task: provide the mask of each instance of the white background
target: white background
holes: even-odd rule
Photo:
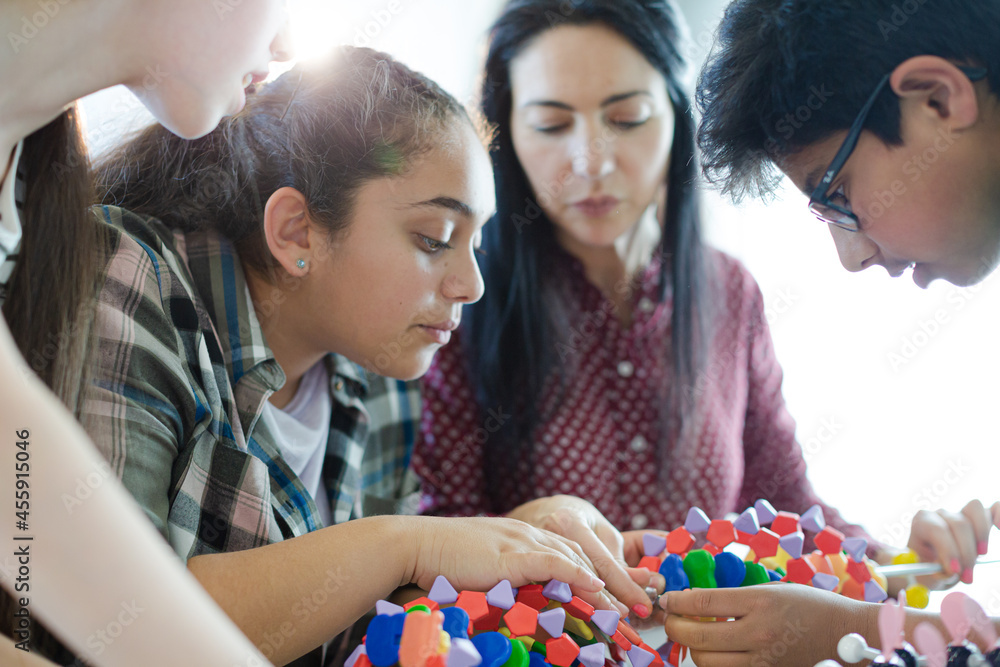
[[[767,205],[755,202],[737,208],[705,188],[706,222],[711,242],[742,259],[758,279],[766,299],[777,352],[785,370],[784,392],[809,462],[811,479],[823,498],[881,539],[903,545],[912,513],[925,506],[957,510],[974,496],[990,502],[999,495],[995,479],[1000,463],[997,440],[1000,346],[996,345],[1000,288],[996,277],[971,290],[936,282],[926,293],[905,278],[893,281],[880,269],[849,275],[840,265],[827,230],[807,213],[803,195],[789,188]],[[409,65],[428,74],[464,101],[471,101],[484,51],[485,31],[502,3],[496,0],[292,0],[299,55],[305,59],[337,44],[368,45],[390,52]],[[98,151],[115,141],[121,129],[146,122],[128,93],[115,89],[86,100],[91,145]],[[722,0],[682,1],[693,31],[688,53],[698,69],[709,48]],[[1000,566],[986,566],[969,589],[995,615],[1000,615]]]

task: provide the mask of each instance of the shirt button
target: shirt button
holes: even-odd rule
[[[639,301],[638,306],[641,311],[648,313],[654,311],[655,305],[653,301],[647,297],[642,297]]]
[[[635,370],[634,366],[631,362],[627,361],[620,361],[617,366],[617,371],[620,376],[624,378],[628,378],[632,376]]]
[[[642,436],[638,435],[631,441],[630,446],[633,451],[638,452],[643,452],[648,448],[648,443],[646,439]]]
[[[648,525],[648,517],[644,514],[639,513],[633,516],[631,520],[631,524],[632,528],[636,530],[640,530],[644,528]]]
[[[339,392],[344,390],[344,384],[343,380],[337,380],[335,383],[335,390]]]

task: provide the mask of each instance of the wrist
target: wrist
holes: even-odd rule
[[[374,523],[374,529],[381,537],[379,543],[385,552],[394,556],[389,559],[392,564],[393,579],[397,582],[395,588],[404,587],[414,582],[419,568],[422,530],[421,526],[427,517],[394,515],[385,515],[362,520]]]
[[[837,630],[837,641],[846,634],[855,633],[862,635],[870,647],[877,648],[881,646],[878,624],[879,604],[846,599],[846,613],[842,614],[833,625]]]
[[[440,569],[433,564],[435,554],[440,561],[441,551],[439,542],[436,538],[436,525],[443,521],[463,521],[458,518],[443,518],[426,516],[394,516],[395,521],[385,546],[402,554],[402,563],[400,574],[399,586],[418,585],[429,567],[436,572]]]

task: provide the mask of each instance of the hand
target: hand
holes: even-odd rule
[[[663,576],[643,568],[634,567],[642,556],[642,536],[645,531],[631,531],[628,540],[588,501],[572,496],[558,495],[530,501],[514,509],[507,516],[524,521],[536,527],[553,532],[577,543],[594,567],[597,574],[606,582],[608,593],[625,606],[624,616],[632,609],[635,621],[650,619],[653,607],[645,588],[654,588],[658,593],[663,591],[665,584]]]
[[[942,510],[934,512],[922,510],[913,519],[908,547],[917,553],[923,562],[939,562],[943,569],[942,573],[919,578],[920,583],[931,589],[948,588],[960,580],[970,585],[973,580],[973,569],[977,557],[987,552],[990,530],[993,525],[1000,525],[1000,503],[994,504],[992,510],[987,510],[979,500],[972,500],[958,514]]]
[[[515,587],[555,579],[568,583],[579,598],[600,609],[613,609],[623,614],[627,612],[604,591],[604,583],[596,576],[594,566],[576,543],[558,535],[510,518],[466,518],[412,517],[411,525],[416,543],[407,580],[400,584],[414,583],[429,591],[437,575],[444,575],[457,590],[488,590],[505,578]]]
[[[665,593],[659,603],[668,613],[664,627],[669,638],[692,649],[692,658],[699,667],[768,667],[772,665],[811,665],[827,658],[836,658],[836,645],[842,636],[851,632],[858,632],[869,638],[877,634],[878,605],[864,603],[807,586],[785,583],[772,583],[741,588],[697,589]],[[730,622],[716,622],[695,620],[703,617],[736,618]]]

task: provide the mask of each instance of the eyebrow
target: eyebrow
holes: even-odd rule
[[[827,167],[818,167],[808,174],[805,182],[806,190],[805,194],[810,197],[816,189],[820,180],[825,173]]]
[[[603,108],[632,97],[644,95],[651,98],[654,96],[649,91],[637,90],[624,93],[612,95],[601,102],[600,105]],[[562,102],[551,100],[539,100],[535,101],[530,101],[522,105],[522,108],[532,106],[540,106],[557,108],[570,111],[575,109],[571,106]]]
[[[475,217],[473,209],[467,204],[452,197],[444,196],[440,196],[432,199],[412,204],[410,205],[414,207],[422,207],[443,208],[455,212],[464,217],[471,219]]]

